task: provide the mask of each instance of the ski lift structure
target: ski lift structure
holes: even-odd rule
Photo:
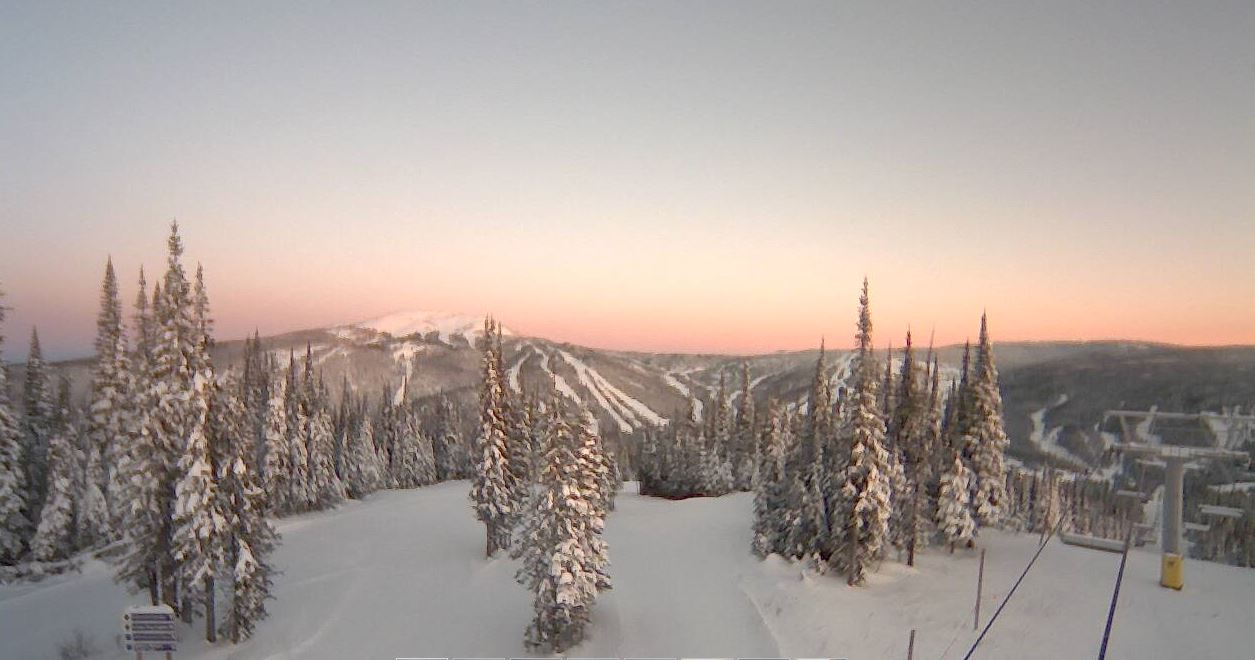
[[[1185,555],[1184,536],[1187,527],[1183,522],[1183,490],[1186,467],[1197,467],[1200,460],[1228,461],[1239,464],[1249,464],[1249,455],[1245,452],[1228,449],[1232,440],[1231,433],[1236,430],[1255,428],[1255,416],[1230,414],[1199,413],[1195,414],[1152,411],[1109,410],[1104,412],[1103,423],[1114,417],[1119,421],[1122,440],[1110,448],[1114,454],[1137,457],[1142,465],[1164,468],[1165,480],[1161,506],[1161,549],[1165,559],[1161,576],[1161,585],[1170,586],[1167,573],[1170,555],[1179,560]],[[1185,446],[1164,444],[1162,440],[1141,430],[1148,429],[1159,419],[1193,422],[1212,432],[1214,446]],[[1217,419],[1223,420],[1223,424],[1212,423]],[[1217,429],[1223,429],[1223,438]]]

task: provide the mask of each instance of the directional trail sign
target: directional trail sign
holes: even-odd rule
[[[122,617],[123,631],[123,639],[126,650],[139,653],[148,652],[175,652],[177,648],[176,623],[174,611],[166,604],[156,606],[134,606],[126,608]]]

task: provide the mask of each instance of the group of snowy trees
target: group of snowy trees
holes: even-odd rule
[[[601,534],[620,482],[617,465],[597,431],[595,421],[586,411],[572,410],[560,397],[542,401],[510,391],[503,380],[503,355],[500,328],[489,318],[484,327],[480,401],[480,430],[474,450],[474,464],[470,497],[476,516],[486,526],[486,554],[490,557],[502,550],[523,561],[516,578],[533,596],[534,618],[524,637],[530,649],[563,652],[581,642],[596,594],[610,587],[608,548]]]
[[[992,350],[984,316],[974,360],[970,347],[965,349],[962,376],[947,395],[941,391],[939,365],[931,349],[924,360],[918,362],[909,335],[895,374],[893,358],[881,365],[872,348],[872,326],[867,288],[864,280],[853,356],[842,387],[836,388],[822,348],[809,394],[802,405],[788,406],[769,400],[764,413],[756,411],[747,367],[742,366],[739,397],[734,410],[722,376],[714,400],[702,407],[691,397],[687,411],[676,415],[672,424],[644,435],[638,468],[642,494],[673,498],[718,495],[738,490],[754,490],[754,552],[808,560],[844,575],[850,584],[859,584],[890,548],[898,548],[912,564],[916,548],[930,543],[971,544],[979,526],[1000,524],[1007,503],[1004,455],[1008,442],[1002,424],[1002,408]]]
[[[663,429],[648,429],[644,435],[637,468],[641,494],[676,499],[697,496],[716,496],[735,491],[751,490],[755,473],[759,427],[750,390],[749,367],[742,365],[738,396],[734,409],[722,371],[714,400],[707,406],[699,406],[696,398],[690,395],[687,410],[673,414],[673,422]]]
[[[129,334],[112,260],[106,264],[86,406],[73,406],[68,379],[55,380],[33,329],[19,411],[10,399],[6,370],[0,367],[0,564],[31,573],[59,569],[79,551],[92,550],[118,561],[118,580],[177,610],[185,620],[204,612],[207,639],[222,634],[235,641],[248,637],[264,614],[273,574],[267,561],[279,539],[267,517],[330,507],[381,488],[409,488],[471,475],[471,461],[454,404],[444,396],[420,405],[404,386],[396,394],[386,385],[377,408],[356,395],[346,381],[336,406],[308,347],[303,362],[290,352],[284,369],[256,336],[246,340],[242,365],[217,369],[210,357],[213,324],[201,268],[190,282],[182,264],[183,243],[174,224],[167,242],[167,270],[150,294],[142,269]]]
[[[146,590],[153,604],[168,603],[188,621],[196,612],[205,612],[209,640],[221,632],[235,642],[250,635],[257,621],[264,617],[272,579],[268,558],[279,538],[268,520],[260,475],[255,468],[255,443],[246,422],[247,389],[229,373],[217,374],[210,358],[212,327],[202,269],[189,281],[181,263],[182,243],[175,224],[169,237],[167,271],[149,298],[142,271],[133,324],[135,342],[128,341],[113,263],[106,263],[87,406],[83,411],[72,406],[68,380],[61,379],[55,395],[36,332],[32,332],[20,423],[13,413],[0,368],[0,563],[61,562],[84,549],[103,550],[118,563],[118,579],[137,591]]]
[[[408,380],[396,391],[389,385],[382,386],[377,406],[364,394],[358,395],[347,380],[341,385],[340,400],[333,406],[329,389],[315,366],[311,347],[301,362],[290,351],[285,369],[275,368],[272,354],[264,350],[258,337],[245,342],[244,378],[249,384],[249,417],[256,439],[257,461],[263,476],[269,509],[275,516],[329,508],[348,498],[359,499],[382,488],[414,488],[449,479],[464,478],[469,474],[469,454],[458,428],[458,413],[449,398],[440,396],[431,411],[411,397]]]
[[[930,543],[971,544],[978,526],[1000,525],[1006,503],[1004,454],[1008,443],[1002,424],[1002,409],[991,345],[983,316],[974,366],[966,348],[961,378],[942,401],[939,364],[932,351],[917,363],[909,332],[896,375],[891,355],[881,368],[872,349],[872,326],[866,280],[860,300],[854,355],[843,387],[835,392],[822,348],[805,408],[790,414],[773,403],[759,437],[755,483],[754,551],[761,555],[772,553],[813,561],[819,568],[836,570],[851,584],[862,584],[866,573],[896,547],[912,565],[916,549]]]

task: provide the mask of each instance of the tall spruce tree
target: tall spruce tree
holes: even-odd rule
[[[7,367],[3,359],[3,332],[0,328],[0,564],[14,564],[24,555],[34,527],[29,517],[30,509],[28,502],[29,493],[25,461],[25,444],[9,396]],[[3,304],[3,292],[0,290],[0,327],[5,321],[6,308]]]
[[[364,419],[357,430],[349,433],[344,460],[345,466],[345,484],[348,496],[359,499],[379,489],[382,485],[382,466],[375,448],[373,425],[371,419]]]
[[[178,478],[178,462],[190,437],[203,419],[199,398],[205,390],[196,383],[203,375],[207,353],[201,354],[204,335],[195,318],[193,293],[182,265],[183,246],[176,223],[172,223],[167,243],[167,270],[161,283],[154,287],[151,328],[152,332],[146,388],[138,408],[143,411],[142,427],[136,436],[125,479],[131,505],[127,515],[128,544],[119,569],[119,579],[130,583],[133,588],[148,588],[154,603],[164,602],[179,612],[184,610],[179,588],[180,570],[173,548],[175,489]],[[145,338],[142,329],[138,338],[142,351]]]
[[[216,386],[210,426],[219,459],[217,476],[218,496],[227,514],[222,531],[224,558],[222,569],[225,580],[226,605],[218,632],[236,643],[251,636],[257,622],[266,616],[265,601],[270,598],[273,571],[268,559],[280,539],[266,516],[266,496],[257,475],[249,466],[256,455],[255,436],[248,410],[249,387],[229,380]]]
[[[264,489],[266,497],[266,511],[280,516],[293,510],[293,460],[296,453],[291,443],[292,437],[288,427],[287,386],[289,381],[285,379],[272,389],[268,403],[265,424],[265,440],[267,448],[263,470]]]
[[[45,498],[36,532],[31,542],[32,555],[36,560],[45,562],[65,560],[77,549],[77,513],[78,499],[82,491],[82,476],[77,431],[70,416],[67,384],[64,400],[60,401],[49,427]]]
[[[975,523],[971,516],[969,479],[971,474],[964,464],[957,450],[951,449],[947,451],[952,457],[941,477],[937,511],[937,527],[952,553],[956,545],[969,543],[973,540],[975,532]]]
[[[43,358],[37,328],[32,328],[23,394],[24,410],[22,421],[25,443],[24,453],[25,465],[25,477],[29,492],[29,518],[37,521],[46,495],[49,442],[53,431],[53,420],[56,414],[47,366]]]
[[[508,549],[511,537],[510,520],[513,511],[511,506],[515,491],[514,477],[509,461],[508,421],[505,416],[504,400],[505,396],[500,370],[500,361],[494,347],[495,325],[491,318],[486,318],[484,329],[484,345],[480,397],[480,430],[475,453],[475,468],[470,495],[477,518],[486,526],[486,556],[491,557],[499,550]]]
[[[859,317],[856,336],[856,361],[853,367],[854,380],[846,413],[845,427],[849,435],[850,452],[847,464],[836,480],[840,484],[832,531],[834,537],[831,564],[844,575],[850,585],[863,584],[867,570],[880,556],[888,536],[888,525],[891,509],[890,458],[884,446],[885,426],[877,395],[878,375],[872,348],[872,331],[867,280],[864,279],[859,305]]]
[[[750,372],[748,363],[743,362],[741,366],[741,392],[738,400],[732,435],[732,459],[734,480],[736,489],[743,491],[751,490],[753,486],[753,476],[756,465],[757,441],[755,409],[751,388]]]
[[[92,370],[87,427],[89,461],[98,461],[101,469],[88,480],[85,488],[99,490],[104,500],[106,512],[104,521],[86,520],[83,532],[100,540],[109,540],[117,536],[116,526],[121,520],[121,499],[125,496],[119,492],[119,462],[125,455],[126,442],[131,433],[129,414],[130,410],[129,363],[122,309],[114,267],[110,258],[106,264],[101,290],[95,345],[96,354]]]
[[[994,361],[992,345],[988,334],[986,316],[982,313],[979,340],[969,394],[969,450],[975,482],[972,506],[981,525],[989,526],[1001,523],[1006,500],[1006,479],[1005,452],[1009,442],[1004,428],[1002,402],[998,385],[998,375]]]
[[[754,515],[752,549],[755,554],[761,557],[783,551],[782,533],[786,526],[783,516],[788,510],[785,487],[785,461],[787,422],[777,401],[773,398],[768,405],[766,422],[762,430],[763,437],[758,444],[757,466],[754,472]]]
[[[174,556],[180,571],[185,601],[197,597],[203,600],[206,619],[206,640],[215,642],[215,579],[226,562],[226,540],[227,522],[230,512],[218,486],[217,474],[223,460],[210,418],[222,415],[215,407],[224,403],[212,393],[215,388],[212,372],[205,371],[197,375],[195,382],[197,392],[192,398],[190,434],[182,451],[178,466],[179,477],[176,483],[176,498],[173,543]]]
[[[582,451],[590,450],[590,445],[582,442],[561,402],[556,400],[551,405],[538,482],[538,487],[519,536],[521,564],[517,579],[533,594],[534,618],[524,637],[529,649],[561,653],[582,642],[592,605],[599,590],[606,586],[599,564],[604,567],[605,543],[600,537],[602,521],[596,488],[596,477],[587,472],[588,466],[596,462],[581,458]]]

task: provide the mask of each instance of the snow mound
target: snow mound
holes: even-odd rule
[[[460,335],[471,341],[483,335],[484,316],[459,313],[423,311],[408,311],[395,313],[353,324],[349,327],[371,330],[395,337],[405,337],[418,334],[423,336],[436,331],[441,341],[448,341],[453,335]],[[510,329],[502,326],[502,335],[514,335]]]

